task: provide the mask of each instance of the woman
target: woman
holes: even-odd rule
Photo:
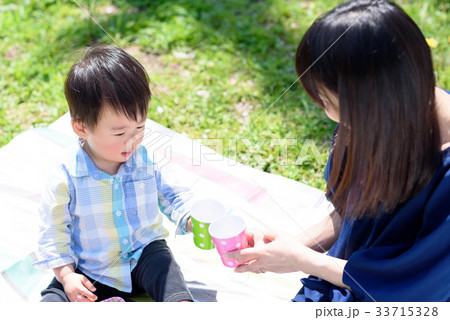
[[[420,29],[401,8],[389,1],[355,0],[342,4],[317,20],[304,35],[296,53],[296,68],[302,84],[309,96],[324,109],[329,118],[338,122],[333,139],[331,152],[324,176],[327,182],[326,194],[336,210],[320,223],[294,239],[274,232],[256,232],[247,234],[252,247],[227,254],[242,264],[235,272],[286,272],[303,271],[311,276],[302,280],[303,286],[293,301],[450,301],[450,203],[447,199],[450,195],[450,94],[436,88],[430,51]]]

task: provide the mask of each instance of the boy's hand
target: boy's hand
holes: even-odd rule
[[[190,216],[188,220],[186,223],[185,227],[186,231],[191,232],[192,232],[192,222]]]
[[[96,290],[92,283],[83,275],[74,272],[65,275],[61,282],[63,284],[64,290],[70,302],[94,302],[98,298],[91,292]]]

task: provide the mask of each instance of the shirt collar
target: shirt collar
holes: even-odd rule
[[[119,177],[124,175],[131,174],[136,170],[142,171],[148,167],[146,149],[142,146],[139,147],[137,151],[132,154],[129,159],[120,165],[117,173],[113,176],[100,170],[95,164],[91,158],[82,147],[83,139],[80,138],[70,152],[69,165],[68,169],[72,176],[79,177],[90,176],[96,180],[100,180],[111,179],[115,177]],[[151,166],[154,162],[149,161]]]

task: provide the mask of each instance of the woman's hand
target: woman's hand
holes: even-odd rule
[[[300,271],[300,263],[299,259],[303,251],[308,249],[299,243],[295,238],[274,232],[262,232],[257,230],[251,231],[250,229],[247,233],[247,238],[250,248],[226,253],[226,259],[234,259],[241,265],[234,270],[237,272],[252,272],[259,273],[268,271],[278,273],[284,273]]]
[[[238,251],[229,252],[225,254],[225,259],[234,259],[241,265],[235,269],[235,272],[247,272],[262,273],[266,272],[283,273],[294,272],[299,271],[319,277],[340,287],[346,287],[342,281],[344,269],[347,262],[346,260],[338,259],[316,251],[304,245],[301,239],[292,237],[274,232],[248,231],[247,236],[249,247]]]

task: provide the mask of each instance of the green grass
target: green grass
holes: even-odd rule
[[[316,17],[338,4],[336,0],[322,1],[275,0],[259,1],[242,0],[210,1],[197,0],[149,1],[92,1],[78,0],[79,4],[89,11],[118,44],[126,49],[145,65],[152,80],[153,98],[150,107],[149,117],[164,125],[213,147],[219,152],[247,165],[303,182],[323,189],[322,172],[328,155],[329,141],[335,126],[318,107],[314,106],[297,83],[278,100],[280,96],[296,79],[293,56],[303,33]],[[77,56],[76,50],[97,43],[115,45],[114,41],[85,14],[74,1],[29,0],[25,1],[0,1],[0,62],[2,69],[0,76],[0,146],[4,145],[21,132],[31,127],[47,125],[66,112],[67,108],[62,89],[65,74]],[[439,86],[450,89],[448,2],[435,0],[409,1],[398,1],[420,26],[427,38],[434,38],[439,45],[432,50]]]

